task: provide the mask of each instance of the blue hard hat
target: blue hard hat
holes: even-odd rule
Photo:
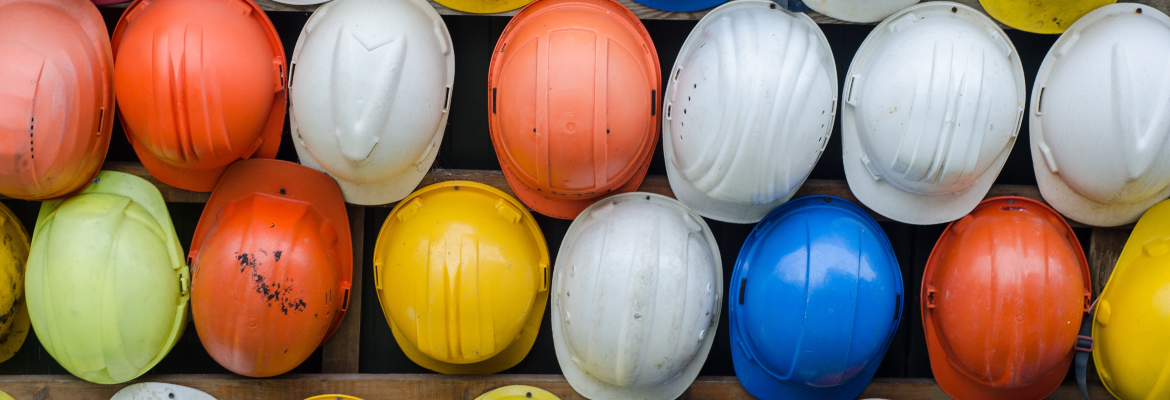
[[[903,284],[901,273],[892,248],[883,230],[869,214],[849,201],[834,196],[807,196],[785,203],[768,214],[749,235],[736,262],[729,294],[732,359],[737,377],[748,392],[761,399],[855,399],[868,386],[889,345],[901,319]]]
[[[634,0],[637,2],[648,7],[666,11],[677,12],[688,12],[702,10],[714,7],[727,1],[728,0]]]

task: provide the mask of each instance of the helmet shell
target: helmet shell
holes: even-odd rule
[[[253,159],[233,163],[213,192],[201,217],[192,242],[189,258],[193,267],[192,312],[199,338],[208,352],[219,364],[238,374],[256,377],[270,377],[290,371],[306,359],[328,338],[341,322],[348,304],[352,273],[352,247],[348,220],[340,190],[328,176],[299,164],[277,160]]]
[[[1152,208],[1141,217],[1123,249],[1116,265],[1096,304],[1092,335],[1094,339],[1094,363],[1102,382],[1114,397],[1121,399],[1153,399],[1170,397],[1170,372],[1166,360],[1170,358],[1170,342],[1165,341],[1165,333],[1170,331],[1170,258],[1170,201],[1163,201]]]
[[[62,367],[81,379],[100,384],[117,384],[137,378],[158,363],[181,337],[187,321],[189,271],[182,258],[182,250],[162,196],[153,184],[141,178],[121,172],[101,171],[92,183],[75,196],[42,203],[32,240],[25,281],[28,309],[36,335],[46,350]]]
[[[1059,34],[1064,32],[1080,18],[1093,10],[1106,5],[1116,3],[1117,0],[1033,0],[1029,1],[1007,0],[980,0],[981,4],[988,14],[1000,22],[1013,28],[1029,32],[1048,34]]]
[[[104,21],[94,4],[84,0],[0,0],[0,53],[4,54],[4,62],[0,64],[0,195],[27,200],[44,200],[63,197],[81,190],[93,179],[105,158],[111,134],[115,106],[113,75],[114,67]]]
[[[928,2],[902,10],[886,19],[867,37],[850,66],[842,96],[843,161],[849,186],[860,201],[876,212],[899,222],[924,225],[948,222],[966,215],[986,194],[1005,163],[1018,135],[1026,98],[1023,70],[1017,51],[997,24],[983,13],[958,3]]]
[[[489,74],[489,128],[502,171],[517,197],[536,212],[557,218],[572,219],[587,206],[608,195],[636,190],[645,176],[658,140],[659,124],[658,106],[661,93],[661,74],[656,51],[645,28],[632,12],[614,0],[539,0],[522,9],[504,31],[493,54]]]
[[[638,3],[653,8],[665,11],[678,12],[689,12],[702,10],[714,7],[729,0],[634,0]]]
[[[803,0],[804,4],[811,9],[824,15],[843,21],[862,23],[871,23],[881,21],[898,11],[918,3],[921,0]]]
[[[335,0],[317,9],[302,30],[293,54],[289,82],[292,137],[301,163],[330,175],[337,181],[347,202],[366,205],[385,204],[401,200],[418,186],[435,159],[446,127],[454,75],[454,49],[445,24],[430,4],[422,0]]]
[[[830,196],[807,196],[788,202],[770,213],[752,232],[740,253],[732,278],[729,303],[732,358],[738,379],[752,395],[762,399],[834,399],[857,398],[868,385],[882,360],[901,319],[903,292],[902,276],[893,249],[880,226],[861,208],[843,199]]]
[[[715,336],[722,304],[723,273],[719,251],[712,233],[701,216],[675,200],[655,194],[636,192],[611,197],[586,208],[572,224],[561,243],[554,274],[551,317],[557,361],[573,390],[588,398],[641,399],[675,399],[691,385],[705,361]]]
[[[4,238],[0,243],[0,362],[4,362],[14,356],[26,339],[31,327],[26,304],[24,279],[30,246],[30,239],[21,222],[6,205],[0,204],[0,238]]]
[[[934,248],[926,265],[921,290],[921,309],[932,370],[940,388],[950,396],[965,399],[1000,399],[1045,398],[1056,390],[1064,379],[1074,356],[1074,348],[1083,315],[1089,309],[1090,277],[1087,262],[1075,234],[1060,215],[1037,201],[1016,197],[998,197],[981,202],[972,213],[949,225]]]
[[[1090,225],[1115,226],[1134,222],[1150,207],[1170,196],[1170,135],[1170,71],[1170,17],[1149,6],[1129,2],[1101,7],[1080,19],[1058,39],[1043,61],[1033,88],[1030,119],[1030,139],[1033,164],[1041,194],[1051,206],[1071,219]],[[1138,43],[1132,41],[1133,36],[1144,38]]]
[[[549,255],[543,235],[535,220],[523,205],[503,192],[476,182],[448,181],[420,189],[398,204],[383,225],[374,250],[374,278],[380,304],[398,345],[413,362],[433,371],[450,374],[491,374],[510,368],[523,360],[535,341],[548,299],[548,277]]]
[[[492,390],[476,398],[475,400],[525,400],[529,399],[544,400],[559,400],[558,397],[542,389],[536,387],[521,385],[511,385]]]
[[[472,13],[499,13],[513,10],[525,6],[534,0],[435,0],[436,3],[455,10]]]
[[[126,386],[118,391],[110,400],[217,400],[212,396],[199,390],[183,386],[166,383],[152,382],[143,382]]]
[[[134,0],[123,14],[113,34],[112,46],[115,57],[115,84],[120,100],[120,116],[128,138],[140,160],[152,175],[163,183],[183,189],[202,192],[211,191],[229,165],[236,160],[251,158],[273,158],[278,150],[286,105],[284,50],[275,29],[263,11],[252,0]]]
[[[743,0],[726,4],[707,14],[691,32],[677,58],[668,83],[663,116],[663,143],[668,177],[672,190],[681,202],[705,217],[727,222],[756,223],[770,211],[792,197],[811,172],[829,140],[836,114],[837,74],[831,49],[822,31],[807,15],[777,8],[771,0]]]

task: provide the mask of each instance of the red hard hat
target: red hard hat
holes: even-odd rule
[[[658,139],[660,121],[658,106],[661,93],[661,73],[656,51],[645,28],[632,12],[613,0],[538,0],[525,7],[511,20],[494,50],[489,73],[489,128],[503,174],[519,199],[538,213],[569,220],[604,196],[637,190],[645,176]]]
[[[273,158],[278,150],[286,109],[286,92],[284,84],[285,56],[277,32],[263,11],[252,0],[134,0],[123,14],[114,32],[112,45],[115,56],[116,89],[120,99],[121,119],[128,138],[147,170],[163,183],[192,191],[211,191],[229,164],[241,158]]]
[[[226,171],[206,205],[192,241],[189,262],[192,267],[192,312],[199,338],[208,352],[219,364],[238,374],[256,377],[269,377],[287,372],[301,363],[337,329],[347,308],[352,274],[352,249],[348,219],[340,189],[333,179],[321,172],[290,162],[261,159],[238,161]]]
[[[1037,201],[1016,197],[1001,197],[982,201],[972,213],[950,224],[934,248],[925,268],[921,291],[921,309],[932,370],[941,390],[958,399],[1041,399],[1054,392],[1068,373],[1083,315],[1089,308],[1090,278],[1086,258],[1073,231],[1059,214]]]
[[[96,7],[87,0],[0,0],[0,137],[0,194],[25,200],[46,200],[66,196],[83,189],[97,173],[105,158],[108,147],[114,112],[113,63],[105,24]]]

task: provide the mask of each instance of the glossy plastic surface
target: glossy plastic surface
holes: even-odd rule
[[[988,14],[1008,26],[1028,32],[1050,34],[1059,34],[1064,32],[1080,18],[1093,10],[1106,5],[1116,3],[1117,0],[1031,0],[1027,1],[1013,0],[980,0],[981,4]]]
[[[26,302],[24,281],[27,261],[29,257],[30,243],[29,237],[20,221],[7,206],[0,204],[0,234],[5,240],[0,245],[0,363],[10,359],[23,345],[31,328]]]
[[[665,11],[678,12],[686,12],[697,11],[711,8],[719,5],[729,0],[634,0],[645,6]]]
[[[513,10],[525,6],[534,0],[434,0],[438,3],[454,10],[472,13],[499,13]]]

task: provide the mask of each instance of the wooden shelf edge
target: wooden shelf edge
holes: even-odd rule
[[[474,398],[492,389],[509,385],[528,385],[542,388],[565,400],[583,398],[574,391],[562,375],[419,375],[397,374],[312,374],[308,375],[287,375],[269,379],[256,379],[230,375],[161,375],[147,376],[126,384],[100,385],[82,381],[67,375],[0,376],[0,387],[17,399],[62,399],[109,398],[118,390],[132,383],[143,382],[164,382],[196,388],[221,399],[302,399],[321,394],[345,394],[366,399],[396,399],[400,398],[437,399]],[[860,397],[907,400],[950,399],[932,379],[875,379]],[[722,377],[699,377],[679,399],[753,399],[734,376]],[[1048,398],[1054,400],[1080,400],[1080,393],[1075,384],[1065,383]],[[1090,383],[1090,394],[1094,399],[1112,398],[1102,384]]]

